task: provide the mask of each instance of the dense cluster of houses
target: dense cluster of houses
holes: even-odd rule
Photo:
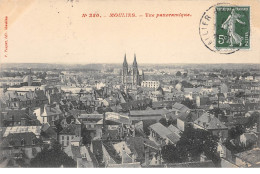
[[[245,124],[250,116],[260,110],[259,99],[260,92],[259,81],[254,76],[240,77],[224,77],[219,74],[213,76],[205,73],[193,74],[183,77],[192,87],[186,85],[180,81],[174,84],[166,83],[164,78],[160,81],[143,81],[141,86],[136,85],[129,88],[120,83],[120,77],[118,81],[100,79],[91,84],[88,80],[84,80],[83,76],[76,73],[70,74],[61,73],[57,78],[48,77],[44,84],[34,86],[30,85],[1,88],[0,101],[0,165],[8,164],[7,160],[12,162],[13,167],[18,167],[17,159],[24,159],[29,164],[32,159],[53,141],[58,141],[61,145],[63,151],[77,163],[77,167],[202,167],[215,167],[211,159],[174,164],[167,163],[162,159],[161,150],[165,145],[176,145],[188,125],[198,129],[206,130],[219,137],[218,150],[221,160],[221,167],[254,167],[259,166],[260,158],[259,140],[260,124],[248,129],[236,139],[230,139],[229,130],[239,125]],[[251,149],[235,154],[224,145],[227,140],[234,144],[241,144],[245,147],[253,144]],[[73,82],[81,85],[73,86]],[[166,120],[167,125],[161,121]],[[175,78],[180,80],[180,76]]]

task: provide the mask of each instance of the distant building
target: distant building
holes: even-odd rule
[[[143,71],[141,75],[140,76],[137,63],[136,59],[136,55],[134,55],[134,60],[133,64],[132,69],[128,69],[128,64],[126,59],[126,55],[125,55],[123,64],[122,79],[122,84],[126,85],[128,88],[132,88],[132,86],[137,86],[141,85],[141,83],[144,79],[144,75]]]
[[[160,85],[160,82],[158,81],[142,81],[141,85],[142,87],[155,88],[157,89]]]
[[[79,146],[81,141],[81,125],[77,123],[78,124],[71,124],[62,130],[59,134],[59,143],[63,146],[61,147],[66,147],[70,145],[72,145]]]
[[[31,69],[28,69],[28,75],[26,75],[23,77],[18,77],[20,76],[14,77],[1,77],[0,80],[0,85],[1,87],[6,86],[31,86],[33,81],[33,79],[31,73]]]

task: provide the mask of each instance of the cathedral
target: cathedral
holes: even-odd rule
[[[140,86],[141,83],[144,79],[144,75],[143,71],[139,74],[138,66],[137,63],[136,59],[136,55],[134,55],[134,59],[132,67],[132,70],[130,67],[128,70],[128,64],[126,59],[126,55],[125,55],[123,64],[122,79],[122,85],[123,83],[126,87],[131,88],[135,86]]]

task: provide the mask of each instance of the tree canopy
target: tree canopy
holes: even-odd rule
[[[61,149],[61,145],[56,141],[52,143],[50,148],[45,148],[40,152],[36,155],[36,157],[31,160],[31,167],[55,167],[55,168],[63,166],[64,167],[76,167],[76,162],[64,152]]]
[[[181,83],[184,89],[185,88],[193,88],[193,85],[190,83],[184,80],[184,81],[181,82]]]
[[[228,133],[229,133],[229,138],[231,139],[235,139],[244,133],[245,133],[245,129],[244,126],[240,125],[236,125],[236,126],[231,128]]]
[[[186,106],[190,109],[195,109],[196,108],[196,104],[191,100],[189,98],[185,98],[185,100],[184,100],[180,103]]]
[[[257,112],[252,113],[250,117],[249,116],[248,121],[245,126],[248,128],[252,128],[257,122],[260,116],[260,113],[256,111]]]
[[[176,76],[180,76],[179,77],[182,75],[180,71],[179,70],[176,74]]]
[[[217,154],[218,137],[213,135],[213,134],[205,130],[199,129],[195,129],[190,126],[185,129],[185,130],[181,135],[181,139],[177,142],[176,147],[171,145],[165,146],[162,150],[162,157],[165,161],[170,162],[180,162],[195,161],[199,160],[201,154],[204,153],[206,157],[212,160],[215,164],[216,165],[218,165],[220,159],[218,153]]]

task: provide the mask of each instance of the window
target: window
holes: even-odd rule
[[[62,140],[64,140],[64,136],[61,136]]]
[[[67,141],[69,141],[69,136],[67,136]]]
[[[25,144],[25,140],[23,138],[21,141],[21,146],[24,146]]]
[[[32,145],[35,145],[36,144],[36,140],[34,138],[32,141]]]

